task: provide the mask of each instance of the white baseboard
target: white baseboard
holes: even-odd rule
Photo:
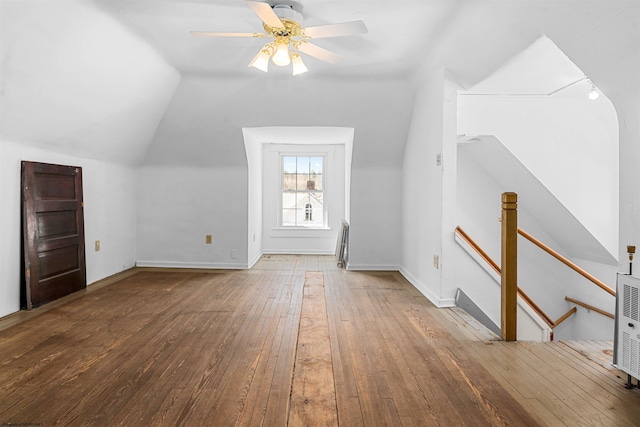
[[[244,263],[210,263],[188,262],[160,261],[150,261],[140,260],[135,263],[137,267],[171,268],[200,269],[248,269],[248,265]]]
[[[259,261],[263,254],[264,253],[259,253],[255,258],[248,263],[248,269],[254,268],[252,267]]]
[[[390,265],[368,264],[356,264],[349,262],[346,268],[351,271],[399,271],[398,266],[396,265]]]
[[[269,255],[335,255],[334,250],[307,250],[293,249],[289,250],[283,249],[285,250],[276,249],[278,250],[264,250],[262,254]]]
[[[455,305],[455,298],[446,298],[442,299],[429,289],[425,284],[420,281],[408,271],[404,267],[400,267],[399,271],[405,278],[411,284],[437,307],[439,308],[454,307]]]

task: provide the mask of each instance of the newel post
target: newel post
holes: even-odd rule
[[[518,227],[517,222],[517,194],[512,192],[506,192],[502,194],[501,233],[501,334],[502,340],[511,341],[517,341],[517,336],[517,231]]]

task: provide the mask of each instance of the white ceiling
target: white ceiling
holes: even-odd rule
[[[341,64],[331,65],[305,56],[311,72],[337,76],[346,74],[379,76],[385,74],[412,73],[423,65],[445,66],[457,74],[464,85],[475,83],[544,34],[561,45],[578,42],[606,47],[610,56],[630,50],[628,40],[638,40],[637,9],[633,7],[634,1],[535,0],[515,1],[469,0],[465,1],[445,0],[302,0],[296,1],[272,0],[272,3],[292,3],[304,16],[304,27],[356,20],[363,20],[370,31],[363,35],[315,40],[316,44],[346,57]],[[176,68],[186,73],[261,73],[246,66],[264,43],[264,39],[198,37],[190,35],[191,30],[254,32],[263,32],[262,23],[243,0],[163,0],[116,0],[107,2],[96,2],[123,21],[163,53]]]
[[[303,26],[312,26],[359,20],[364,21],[368,28],[368,34],[318,40],[315,44],[344,56],[344,60],[338,65],[327,64],[314,58],[304,57],[313,73],[329,72],[333,75],[348,73],[361,74],[395,73],[413,69],[422,59],[419,54],[425,46],[425,41],[432,37],[431,33],[456,8],[454,2],[413,1],[372,1],[344,0],[340,1],[312,1],[290,2],[304,17]],[[197,37],[190,34],[191,30],[234,32],[264,32],[261,21],[242,0],[194,1],[139,1],[121,0],[110,3],[118,17],[124,19],[141,35],[165,54],[173,65],[183,72],[192,73],[261,73],[255,69],[248,69],[247,65],[265,42],[263,38],[229,38]],[[277,0],[278,3],[288,3],[284,0]]]
[[[242,0],[0,0],[2,67],[2,138],[81,155],[134,164],[246,165],[241,132],[242,127],[281,126],[335,126],[355,128],[354,164],[400,166],[417,88],[426,72],[443,69],[464,88],[472,88],[545,34],[604,91],[620,91],[637,70],[639,6],[636,0],[534,0],[512,1],[476,0],[459,1],[449,0],[297,0],[306,26],[361,20],[367,24],[368,34],[315,41],[317,45],[345,56],[342,62],[333,66],[305,56],[309,72],[292,78],[289,70],[271,66],[268,74],[246,66],[265,40],[194,37],[191,30],[261,32],[261,22]],[[631,67],[613,67],[609,64],[630,63]]]

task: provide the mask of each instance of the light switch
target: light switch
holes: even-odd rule
[[[205,237],[205,243],[208,244],[212,244],[212,235],[208,234]]]

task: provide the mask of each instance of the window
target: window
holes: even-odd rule
[[[281,158],[281,226],[286,227],[326,227],[326,207],[324,203],[324,184],[323,180],[324,174],[325,157],[320,155],[296,156],[284,154]]]

